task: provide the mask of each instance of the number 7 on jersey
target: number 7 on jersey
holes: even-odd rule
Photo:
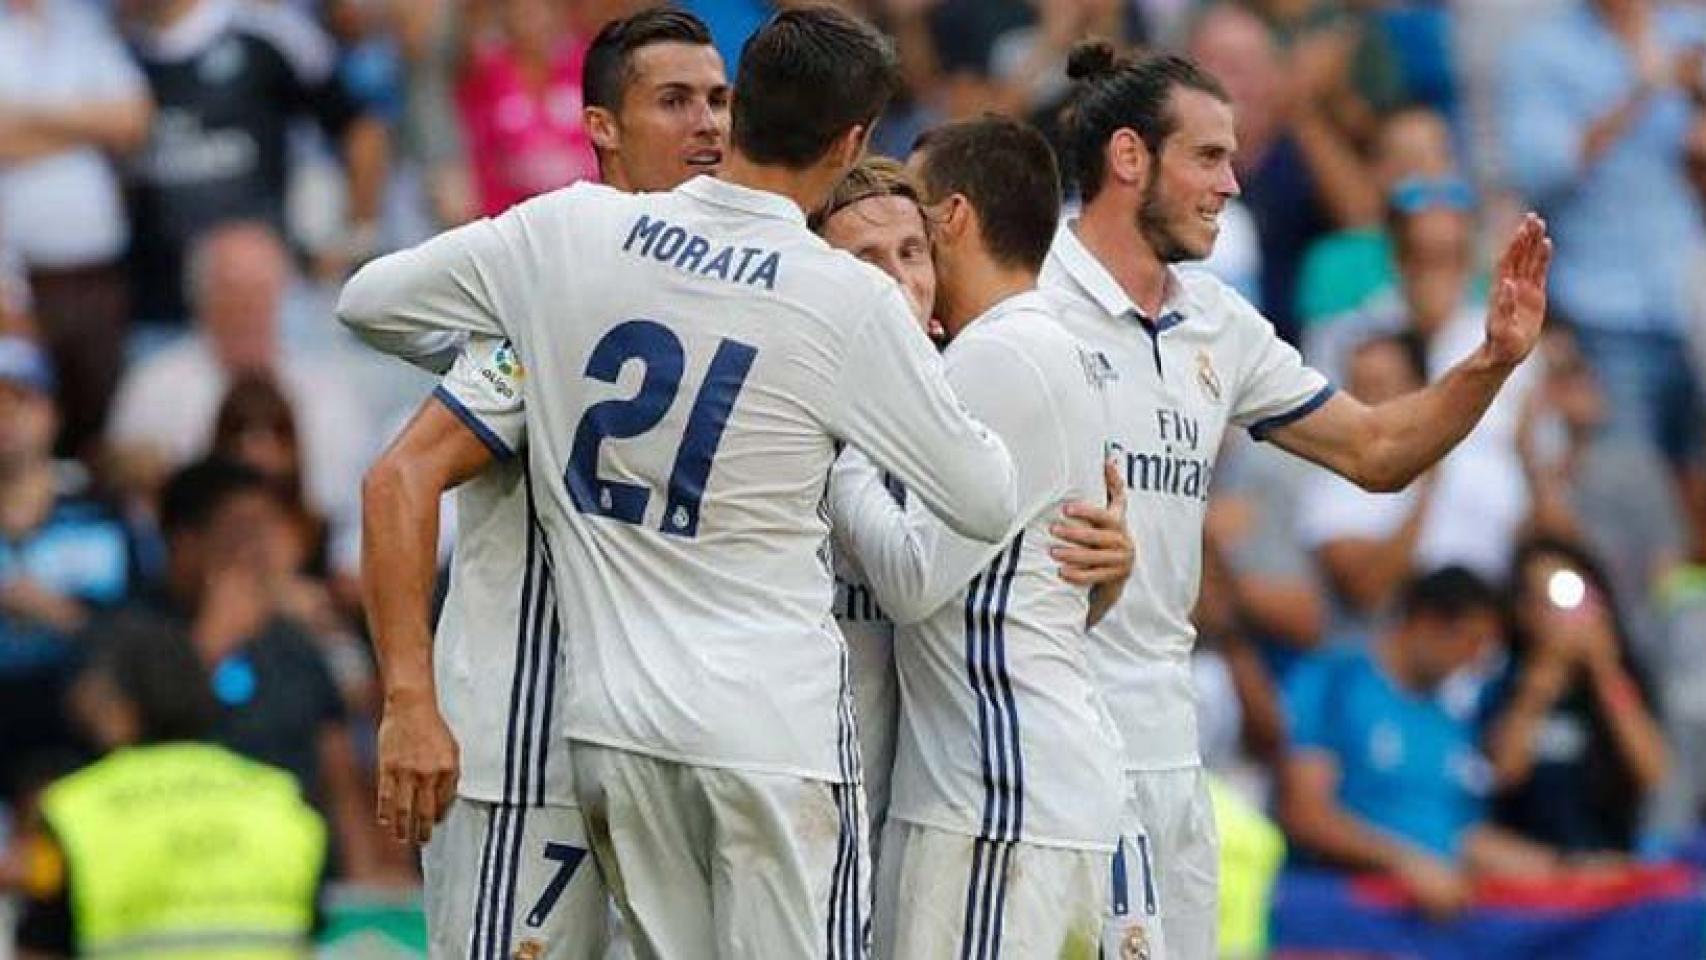
[[[614,385],[628,360],[640,360],[644,371],[640,389],[631,398],[600,401],[587,409],[577,427],[563,480],[578,511],[633,524],[642,523],[652,490],[638,484],[606,480],[597,475],[600,448],[604,441],[638,437],[657,427],[678,395],[685,366],[685,355],[679,336],[659,322],[638,318],[617,325],[598,342],[588,360],[585,376]],[[672,466],[661,532],[692,539],[697,533],[704,489],[729,416],[757,354],[756,348],[737,341],[721,339],[694,402]]]

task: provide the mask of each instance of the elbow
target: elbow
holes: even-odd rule
[[[393,449],[381,455],[367,470],[363,477],[361,492],[363,515],[370,518],[387,506],[394,505],[409,495],[411,472]]]
[[[1405,464],[1400,457],[1384,451],[1381,446],[1374,446],[1361,459],[1348,477],[1365,492],[1381,494],[1402,492],[1421,474],[1421,469]]]
[[[359,336],[363,336],[378,325],[383,311],[383,298],[377,289],[380,285],[374,269],[379,265],[376,260],[363,266],[343,285],[335,310],[336,317],[344,327]]]
[[[992,544],[1004,542],[1014,528],[1019,510],[1016,471],[1007,455],[1003,452],[1000,472],[969,475],[963,487],[965,494],[955,523],[950,524],[957,533],[980,542]],[[999,482],[988,483],[990,475],[999,476]]]

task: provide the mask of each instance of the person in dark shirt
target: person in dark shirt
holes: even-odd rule
[[[66,719],[61,703],[81,651],[76,635],[97,611],[125,601],[135,579],[135,552],[126,528],[98,501],[86,495],[80,473],[52,459],[58,420],[52,367],[44,351],[30,340],[0,335],[0,799],[17,796],[25,771],[44,755],[78,747],[78,740]]]
[[[1632,850],[1644,798],[1664,779],[1669,762],[1663,736],[1653,713],[1650,689],[1634,663],[1606,576],[1588,552],[1564,540],[1532,540],[1519,547],[1513,570],[1513,662],[1489,697],[1488,751],[1498,789],[1493,808],[1494,820],[1518,833],[1572,854]]]
[[[168,481],[161,497],[160,522],[168,551],[165,589],[146,606],[187,633],[206,666],[222,711],[216,739],[239,753],[292,772],[331,825],[343,876],[371,880],[382,867],[365,779],[358,769],[343,700],[322,652],[306,629],[286,613],[293,570],[279,568],[277,538],[287,536],[288,518],[275,487],[258,470],[214,457],[183,468]]]
[[[148,324],[183,324],[188,313],[184,295],[185,252],[196,235],[219,222],[260,219],[283,231],[293,121],[312,115],[341,146],[349,178],[350,225],[343,254],[355,259],[372,253],[387,156],[387,133],[381,121],[363,112],[337,74],[334,47],[316,25],[287,4],[266,4],[248,0],[139,0],[129,5],[128,35],[157,105],[146,148],[131,161],[128,193],[133,229],[131,256],[134,316]]]

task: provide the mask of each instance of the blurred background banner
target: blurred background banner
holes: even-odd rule
[[[1347,957],[1470,960],[1518,957],[1573,958],[1577,960],[1621,960],[1625,958],[1681,958],[1706,956],[1706,891],[1697,872],[1688,866],[1664,865],[1585,874],[1575,879],[1537,881],[1487,880],[1477,884],[1471,909],[1451,923],[1432,923],[1411,907],[1401,889],[1390,881],[1306,870],[1287,871],[1275,887],[1271,933],[1274,960],[1321,960]]]

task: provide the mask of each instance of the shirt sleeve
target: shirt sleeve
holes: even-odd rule
[[[832,474],[831,497],[832,527],[841,544],[857,560],[883,609],[898,623],[913,623],[928,617],[953,597],[1004,550],[1007,538],[995,544],[958,535],[914,497],[902,508],[887,490],[878,471],[854,451],[847,452]],[[1048,395],[1048,384],[1034,365],[1008,346],[986,342],[970,342],[949,351],[947,379],[972,414],[987,424],[1015,456],[1018,502],[1017,523],[1033,516],[1060,495],[1067,480],[1061,429]]]
[[[413,248],[388,255],[364,265],[344,286],[336,310],[340,321],[366,343],[379,351],[413,361],[442,351],[445,334],[477,334],[501,339],[510,336],[497,288],[513,270],[513,256],[504,225],[520,214],[514,209],[497,220],[481,219],[441,234]]]
[[[1324,375],[1305,365],[1297,349],[1280,338],[1267,320],[1245,301],[1228,291],[1238,315],[1238,340],[1247,345],[1240,352],[1247,358],[1235,387],[1230,420],[1247,428],[1255,439],[1262,440],[1273,430],[1301,419],[1325,404],[1334,391]]]
[[[480,337],[471,341],[434,392],[435,398],[446,407],[500,460],[512,459],[525,442],[525,412],[522,384],[526,374],[513,346],[508,340]]]
[[[1017,512],[1014,464],[1001,440],[970,415],[947,383],[941,361],[915,323],[899,289],[890,283],[875,291],[875,307],[851,338],[832,385],[827,427],[832,434],[864,451],[875,463],[891,472],[951,528],[979,540],[997,542],[1005,538]]]

